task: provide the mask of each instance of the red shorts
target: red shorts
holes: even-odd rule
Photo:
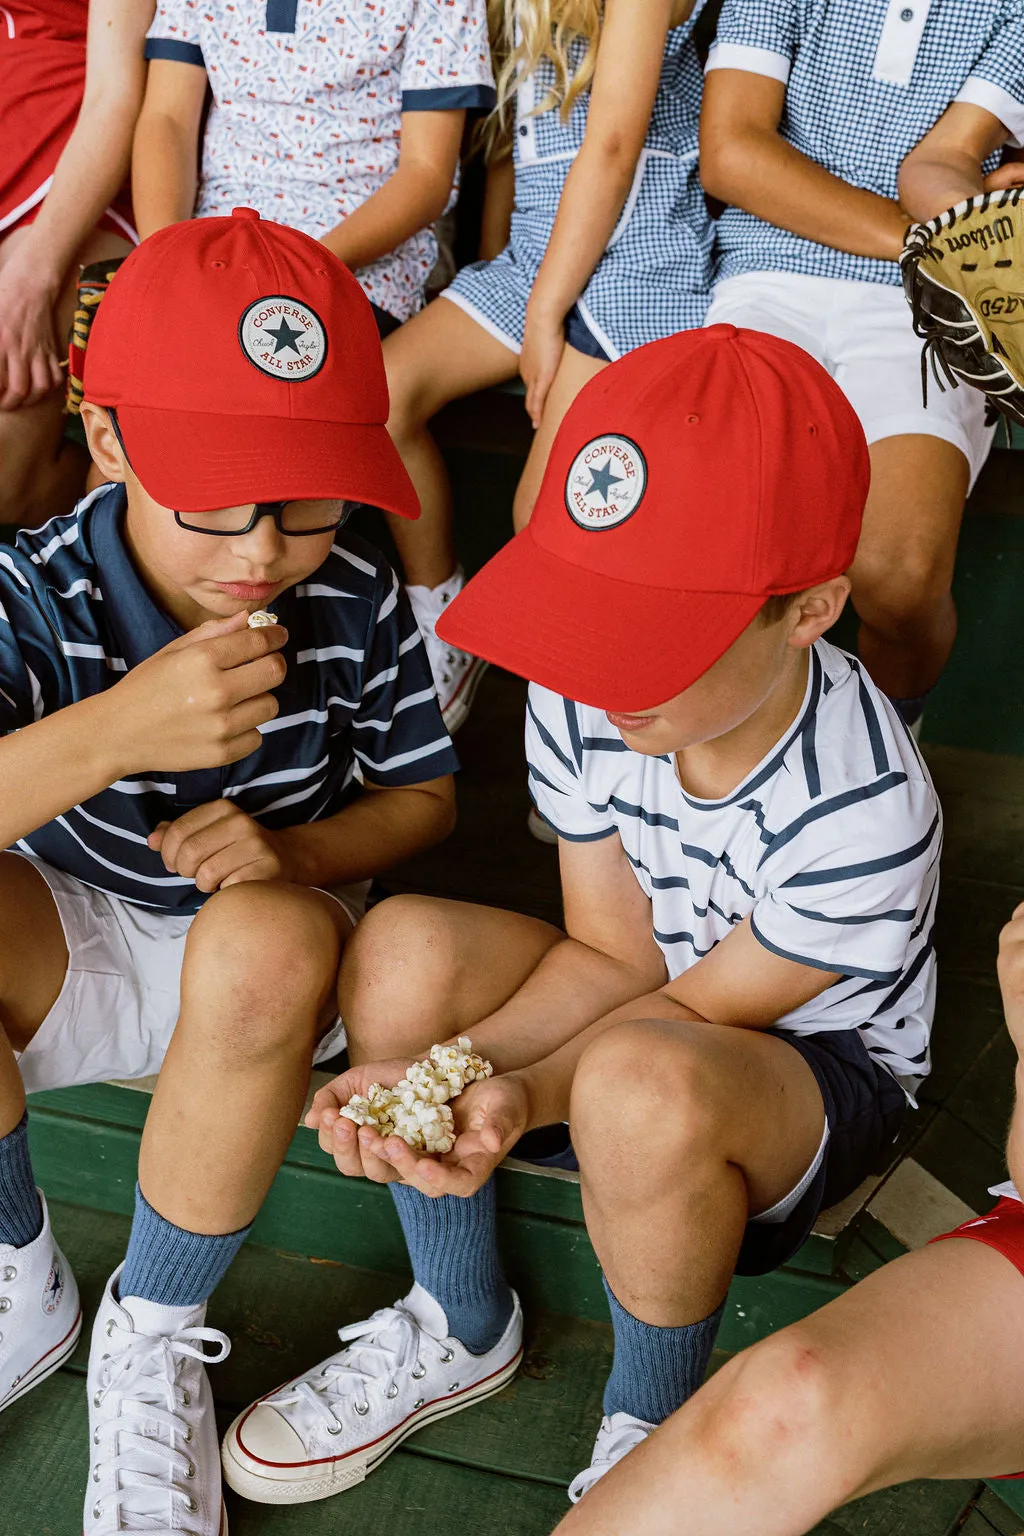
[[[1004,1254],[1024,1276],[1024,1203],[1003,1195],[990,1213],[966,1222],[956,1229],[931,1240],[939,1242],[954,1238],[964,1238],[982,1243]],[[991,1480],[1024,1480],[1024,1472]]]
[[[58,161],[77,121],[85,84],[87,0],[9,0],[7,5],[0,4],[0,100],[3,104],[4,153],[0,162],[0,238],[33,222],[50,185]],[[137,242],[127,187],[120,192],[98,221],[98,227]]]

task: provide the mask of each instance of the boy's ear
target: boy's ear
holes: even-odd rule
[[[91,457],[107,481],[125,482],[127,478],[125,459],[113,429],[106,409],[84,400],[80,410]]]
[[[795,649],[807,648],[825,633],[839,618],[851,589],[851,584],[847,575],[840,575],[827,582],[819,584],[803,593],[794,605],[789,643]]]

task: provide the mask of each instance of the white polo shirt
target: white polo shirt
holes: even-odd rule
[[[796,1034],[857,1028],[871,1056],[898,1076],[911,1093],[927,1073],[935,984],[934,922],[942,833],[941,810],[926,768],[906,727],[855,660],[822,640],[812,648],[804,706],[787,734],[727,798],[711,801],[694,798],[681,788],[672,756],[650,757],[630,750],[602,711],[570,702],[531,684],[526,733],[531,794],[540,813],[567,841],[589,841],[617,835],[651,908],[653,933],[673,979],[694,965],[748,916],[757,939],[774,954],[842,975],[827,991],[776,1021]]]

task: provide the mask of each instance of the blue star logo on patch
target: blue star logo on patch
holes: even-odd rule
[[[276,328],[266,327],[266,335],[274,337],[275,342],[274,349],[275,356],[285,348],[290,348],[297,356],[301,355],[299,349],[295,344],[303,334],[302,328],[291,327],[282,315]]]
[[[612,460],[610,456],[604,467],[600,469],[590,468],[591,482],[585,495],[589,496],[595,493],[600,494],[605,505],[609,505],[609,493],[612,486],[623,482],[623,477],[615,475],[612,471]]]
[[[621,434],[613,433],[591,440],[577,453],[570,466],[565,485],[565,506],[576,525],[587,531],[601,531],[619,526],[637,511],[647,488],[647,466],[643,453],[635,441]]]

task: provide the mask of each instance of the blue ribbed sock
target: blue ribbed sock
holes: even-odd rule
[[[724,1311],[724,1303],[707,1318],[691,1325],[668,1327],[646,1324],[625,1311],[604,1281],[614,1329],[614,1365],[605,1390],[604,1411],[607,1416],[622,1411],[650,1424],[660,1424],[688,1400],[702,1384]]]
[[[445,1310],[451,1335],[473,1354],[483,1354],[499,1342],[513,1312],[512,1294],[504,1278],[497,1247],[495,1195],[493,1178],[477,1194],[467,1198],[452,1196],[432,1198],[398,1182],[390,1185],[410,1254],[415,1279]]]
[[[176,1226],[161,1216],[149,1205],[137,1183],[135,1194],[135,1211],[126,1260],[117,1288],[121,1297],[137,1297],[162,1306],[194,1307],[207,1300],[227,1270],[250,1230],[249,1226],[230,1234],[213,1236],[193,1233]]]
[[[38,1238],[43,1226],[43,1214],[33,1175],[27,1134],[28,1116],[27,1109],[17,1126],[0,1140],[0,1245],[23,1247]]]

